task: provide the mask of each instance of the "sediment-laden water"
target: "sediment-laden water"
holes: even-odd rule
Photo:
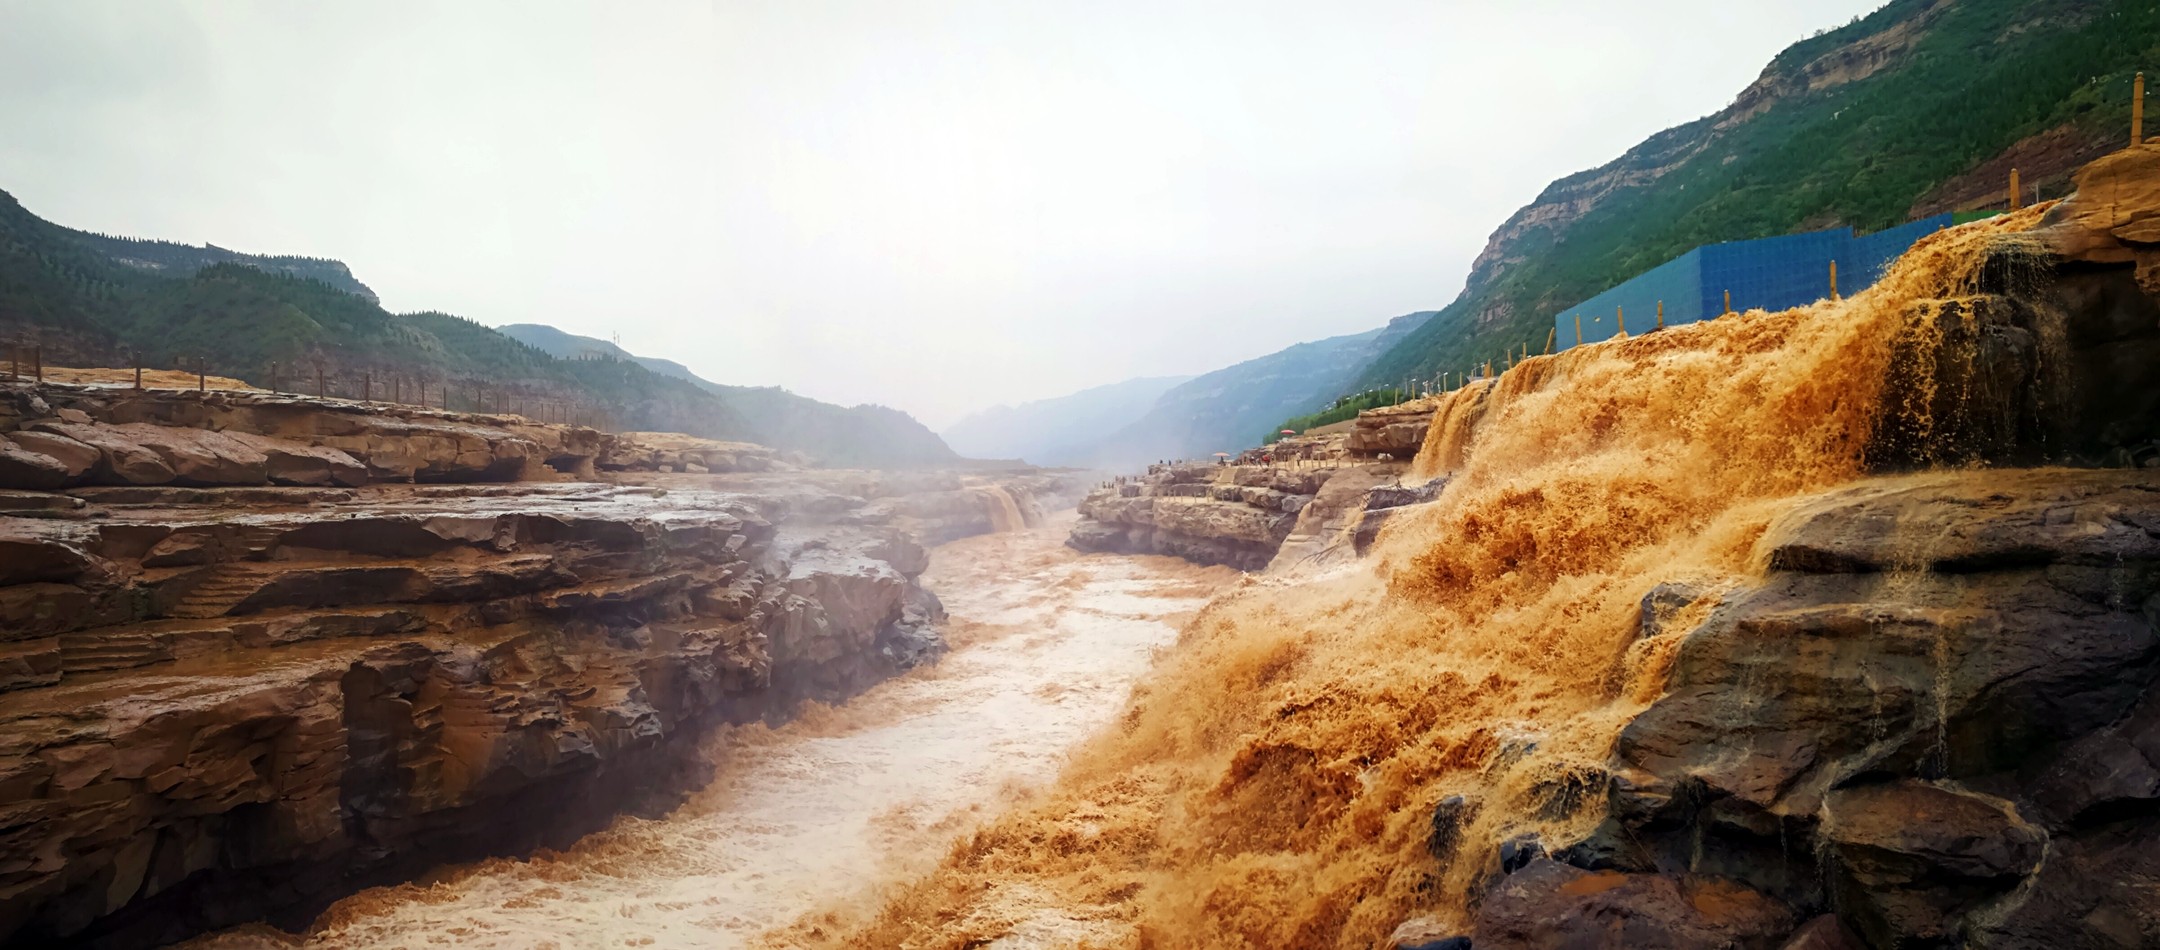
[[[435,881],[366,891],[337,904],[302,938],[257,927],[207,938],[198,945],[227,949],[263,946],[527,948],[783,946],[847,920],[886,881],[930,868],[985,811],[1053,776],[1068,750],[1115,715],[1158,647],[1234,573],[1161,558],[1083,556],[1062,547],[1069,516],[1037,528],[967,539],[937,548],[926,581],[948,604],[953,652],[937,666],[880,686],[841,708],[816,708],[787,726],[734,728],[710,743],[719,778],[664,820],[625,819],[564,853],[489,862],[447,871]]]
[[[1871,444],[1931,445],[1933,367],[1942,306],[1981,287],[1984,265],[2044,260],[2036,209],[1924,238],[1866,293],[1778,313],[1752,312],[1536,357],[1442,397],[1409,482],[1443,481],[1434,500],[1391,521],[1367,559],[1312,578],[1263,580],[1214,603],[1136,689],[1118,727],[1075,750],[1055,785],[983,826],[933,873],[889,890],[873,921],[815,947],[1000,947],[1046,920],[1088,930],[1097,947],[1372,947],[1413,916],[1445,934],[1468,930],[1470,896],[1488,872],[1489,843],[1437,862],[1432,852],[1435,804],[1454,794],[1482,804],[1458,833],[1463,841],[1578,840],[1598,818],[1597,810],[1549,807],[1540,790],[1570,787],[1605,766],[1619,729],[1658,696],[1687,623],[1638,641],[1642,599],[1657,585],[1678,579],[1710,590],[1758,579],[1781,515],[1799,500],[1864,476]],[[1905,399],[1886,400],[1886,379],[1905,377]]]

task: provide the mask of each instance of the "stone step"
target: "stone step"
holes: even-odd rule
[[[73,673],[134,668],[172,660],[172,653],[166,645],[149,636],[105,636],[76,634],[60,637],[60,659],[62,672]]]
[[[249,596],[260,590],[275,574],[274,570],[235,565],[219,568],[219,573],[196,584],[165,613],[170,617],[200,619],[223,616]]]

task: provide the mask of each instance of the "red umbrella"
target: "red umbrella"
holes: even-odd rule
[[[1287,435],[1295,435],[1297,431],[1290,429],[1283,429],[1280,434]]]

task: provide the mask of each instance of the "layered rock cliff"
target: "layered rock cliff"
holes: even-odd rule
[[[645,436],[645,441],[500,417],[394,410],[275,396],[13,385],[0,390],[0,498],[0,823],[0,941],[141,947],[256,918],[293,925],[355,888],[406,879],[442,863],[566,844],[621,812],[659,810],[708,775],[697,740],[719,724],[786,717],[803,700],[837,701],[940,654],[940,605],[916,580],[929,562],[924,542],[1026,524],[1037,492],[1054,501],[1068,478],[1024,472],[984,475],[760,472],[783,462],[759,447]],[[613,483],[570,480],[599,466]]]

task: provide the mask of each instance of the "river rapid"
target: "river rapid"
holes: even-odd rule
[[[937,547],[924,582],[947,603],[952,652],[937,665],[885,683],[841,707],[816,707],[778,729],[757,725],[728,729],[707,743],[719,777],[662,820],[623,819],[565,852],[446,869],[429,881],[364,891],[336,904],[303,936],[253,926],[195,941],[194,947],[420,948],[755,947],[792,945],[796,934],[844,925],[874,905],[880,885],[933,867],[958,835],[1014,797],[1052,778],[1070,748],[1105,725],[1183,622],[1237,574],[1165,558],[1079,555],[1061,545],[1074,517],[1069,513],[1037,528],[965,539]]]

